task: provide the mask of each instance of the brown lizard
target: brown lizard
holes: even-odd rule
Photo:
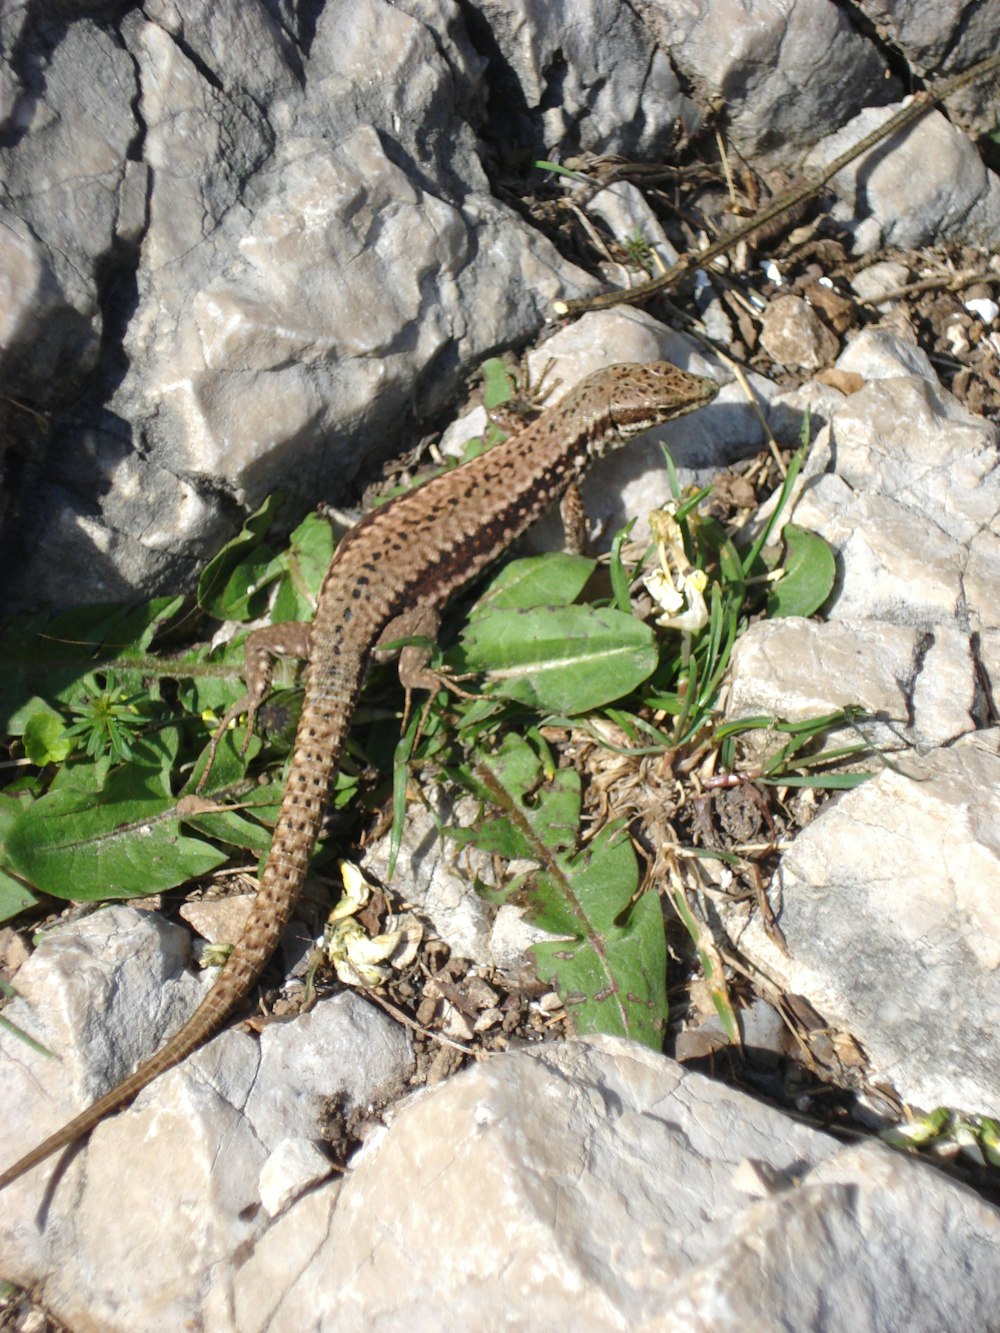
[[[272,656],[281,654],[308,658],[303,705],[284,795],[258,893],[242,933],[214,985],[190,1019],[151,1059],[0,1175],[1,1189],[61,1148],[86,1135],[102,1118],[124,1107],[159,1074],[179,1063],[216,1029],[248,993],[272,955],[304,882],[368,663],[378,644],[429,630],[450,596],[484,569],[554,501],[563,497],[591,460],[648,429],[706,405],[717,393],[717,384],[664,363],[615,365],[590,375],[557,404],[497,447],[367,515],[340,543],[325,576],[311,625],[281,624],[253,634],[247,644],[245,677],[248,691],[226,718],[248,711],[248,731],[270,684]],[[429,678],[412,667],[406,685],[428,685]]]

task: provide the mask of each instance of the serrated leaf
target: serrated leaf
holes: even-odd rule
[[[542,761],[525,739],[510,734],[497,752],[480,760],[476,767],[479,782],[503,816],[495,821],[483,821],[465,832],[480,847],[479,831],[490,844],[504,821],[516,834],[517,849],[539,863],[541,869],[490,897],[500,901],[516,890],[522,900],[527,896],[530,921],[559,938],[532,946],[542,979],[556,984],[580,1031],[625,1034],[659,1050],[667,1014],[665,933],[662,912],[656,894],[642,894],[634,901],[639,879],[638,864],[629,838],[619,829],[608,827],[584,847],[579,849],[580,779],[575,770],[558,768],[551,783],[545,782]]]
[[[583,916],[584,934],[560,942],[538,942],[531,947],[542,980],[555,982],[579,1032],[628,1036],[658,1051],[662,1046],[667,1017],[665,933],[659,898],[655,893],[644,893],[629,905],[638,883],[638,867],[630,840],[620,831],[604,830],[572,865],[571,881],[578,911]],[[626,895],[624,885],[632,885]]]
[[[653,631],[643,623],[614,609],[577,606],[494,611],[483,615],[467,626],[456,654],[462,671],[487,672],[494,692],[541,711],[573,715],[620,699],[653,673],[657,665],[658,651]]]
[[[767,617],[810,616],[827,600],[833,588],[836,573],[833,553],[825,540],[817,534],[789,523],[781,530],[787,549],[783,577],[772,586],[766,605]]]
[[[447,836],[459,846],[472,845],[492,855],[499,855],[509,860],[530,859],[533,854],[533,845],[524,835],[512,826],[509,820],[501,818],[485,819],[474,828],[447,830]]]

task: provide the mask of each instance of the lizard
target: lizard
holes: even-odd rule
[[[568,494],[591,461],[643,432],[708,404],[719,390],[715,381],[661,363],[612,365],[587,376],[559,402],[491,450],[368,513],[339,543],[322,582],[312,624],[282,623],[250,634],[245,649],[245,695],[226,713],[215,739],[233,718],[247,712],[247,736],[270,685],[272,658],[279,655],[303,657],[307,662],[303,702],[284,792],[271,844],[248,919],[217,979],[190,1018],[149,1060],[0,1174],[0,1190],[58,1151],[88,1134],[103,1118],[124,1108],[150,1081],[182,1061],[216,1031],[246,997],[270,959],[299,896],[323,821],[353,714],[370,661],[380,644],[435,629],[437,616],[451,595],[485,569],[553,503]],[[411,658],[399,672],[406,687],[440,685]]]

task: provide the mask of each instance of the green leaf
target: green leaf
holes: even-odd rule
[[[609,560],[609,571],[613,594],[613,603],[617,609],[626,614],[631,614],[631,580],[635,572],[626,573],[622,557],[623,549],[631,537],[636,521],[634,517],[614,535]]]
[[[476,778],[501,814],[463,832],[479,845],[529,856],[542,867],[527,882],[520,878],[497,896],[527,895],[530,921],[559,938],[532,946],[542,980],[556,984],[578,1030],[626,1035],[660,1050],[667,1013],[665,932],[662,912],[657,894],[638,894],[639,870],[632,844],[620,828],[609,826],[583,847],[579,847],[580,779],[575,770],[557,769],[551,782],[545,782],[543,762],[523,738],[509,734],[498,752],[480,760],[475,767]]]
[[[10,920],[39,902],[39,897],[0,867],[0,923]]]
[[[211,770],[205,782],[203,795],[209,797],[241,782],[245,777],[249,763],[255,758],[262,748],[260,737],[254,734],[249,737],[245,753],[243,747],[245,732],[229,728],[220,739]],[[183,795],[195,794],[207,763],[210,747],[207,743],[195,764],[183,789]]]
[[[272,837],[271,831],[254,820],[245,818],[235,810],[222,809],[185,817],[190,827],[224,843],[259,855],[269,849]],[[253,808],[257,809],[258,801],[257,788],[253,788]]]
[[[484,384],[483,393],[485,407],[490,411],[509,402],[516,395],[516,384],[505,362],[499,358],[488,358],[481,366]]]
[[[422,719],[418,710],[409,719],[406,729],[401,734],[394,751],[392,796],[393,820],[390,841],[390,851],[385,880],[392,881],[404,833],[407,791],[409,775],[408,767]]]
[[[567,178],[589,186],[593,184],[586,175],[569,169],[557,163],[542,158],[533,163],[535,169],[567,177]]]
[[[873,771],[802,775],[786,774],[779,778],[762,778],[758,780],[767,785],[794,788],[812,788],[820,790],[852,790],[876,776]]]
[[[827,542],[819,535],[790,523],[781,530],[787,549],[783,577],[772,585],[766,604],[767,617],[810,616],[827,600],[833,588],[836,573],[834,556]]]
[[[22,737],[26,756],[33,764],[43,767],[51,763],[62,763],[73,749],[73,741],[66,733],[66,728],[60,715],[41,700],[37,700],[39,708],[29,716]]]
[[[575,923],[580,933],[560,942],[541,942],[531,946],[542,980],[555,982],[579,1032],[628,1036],[658,1051],[662,1046],[667,1014],[665,987],[666,953],[662,908],[655,892],[644,893],[631,903],[638,881],[638,868],[631,842],[620,830],[604,829],[570,865],[569,880],[575,900]],[[538,876],[538,891],[543,894],[558,882],[556,876],[545,874]],[[632,889],[626,896],[623,890],[628,883]]]
[[[35,887],[59,898],[86,901],[143,896],[169,889],[217,868],[227,856],[205,842],[182,835],[174,801],[161,795],[161,775],[131,764],[112,772],[100,792],[64,787],[39,799],[20,815],[9,831],[5,844],[9,867]]]
[[[653,673],[659,660],[654,632],[640,621],[613,609],[575,606],[496,611],[478,618],[465,629],[457,654],[461,670],[487,672],[493,689],[499,694],[540,711],[573,715],[622,698]]]
[[[185,604],[181,597],[162,597],[139,606],[107,605],[89,606],[54,616],[43,614],[11,620],[0,630],[0,727],[9,734],[20,736],[30,716],[37,710],[40,695],[49,703],[65,702],[80,691],[80,677],[95,670],[102,661],[142,658],[154,636]],[[140,688],[142,683],[137,672],[119,671],[126,689]]]
[[[262,615],[266,607],[266,588],[279,576],[281,565],[276,561],[273,549],[263,545],[263,539],[271,525],[282,499],[276,494],[268,497],[255,513],[247,518],[240,533],[230,541],[206,567],[199,580],[198,603],[210,615],[219,620],[248,620]]]
[[[776,504],[762,530],[744,556],[742,562],[744,574],[748,575],[755,566],[788,501],[805,459],[807,443],[803,444],[792,456]]]
[[[564,606],[573,603],[582,591],[596,567],[596,561],[568,553],[551,553],[511,561],[496,576],[471,611],[469,620],[499,609],[527,609],[542,606]]]
[[[283,559],[285,565],[272,610],[272,622],[311,620],[322,583],[332,558],[334,549],[333,531],[329,522],[319,514],[310,513],[291,534],[289,550]]]
[[[9,860],[6,849],[6,841],[8,833],[30,802],[26,796],[17,797],[0,792],[0,923],[10,919],[38,902],[38,897],[25,885],[8,873],[5,867]]]

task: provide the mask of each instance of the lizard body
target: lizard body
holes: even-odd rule
[[[339,544],[323,581],[311,627],[279,625],[261,633],[247,651],[247,695],[232,711],[249,709],[249,724],[269,685],[270,669],[262,665],[263,653],[305,653],[308,659],[303,705],[286,786],[269,853],[249,918],[216,982],[192,1016],[160,1050],[123,1081],[0,1174],[0,1190],[63,1147],[86,1135],[102,1118],[125,1107],[143,1087],[196,1049],[247,995],[274,952],[304,882],[370,658],[379,644],[411,632],[441,609],[454,592],[483,570],[582,474],[590,460],[650,428],[708,404],[718,391],[715,383],[662,362],[649,365],[615,365],[588,376],[560,402],[502,444],[367,515]]]

